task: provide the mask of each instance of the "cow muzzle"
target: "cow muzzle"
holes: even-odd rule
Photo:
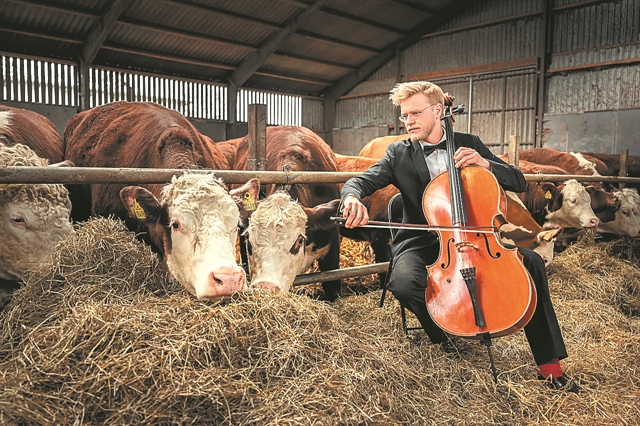
[[[197,294],[198,299],[217,300],[229,298],[235,292],[246,290],[246,276],[244,270],[235,264],[234,266],[222,266],[215,268],[210,272],[205,286]]]
[[[258,281],[252,283],[251,287],[257,289],[265,289],[275,291],[283,291],[282,286],[279,285],[275,283],[268,281]]]

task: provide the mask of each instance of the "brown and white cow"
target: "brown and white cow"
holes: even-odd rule
[[[76,215],[76,205],[87,208],[83,213],[102,216],[113,215],[124,220],[130,230],[135,232],[165,259],[173,276],[187,289],[200,298],[217,299],[245,287],[245,273],[235,262],[235,235],[239,212],[231,197],[222,184],[206,176],[191,176],[174,179],[170,185],[152,184],[123,189],[122,184],[99,184],[82,186],[73,192],[74,220],[85,219]],[[65,129],[66,157],[78,166],[187,169],[228,169],[228,160],[213,145],[209,146],[201,135],[184,116],[154,103],[116,102],[79,113],[70,120]]]
[[[601,221],[596,229],[597,232],[606,233],[611,233],[636,237],[639,231],[638,214],[636,199],[631,190],[625,191],[613,191],[613,196],[619,202],[619,206],[616,210],[613,220]]]
[[[16,144],[22,144],[31,148],[37,156],[48,160],[50,164],[59,163],[63,161],[63,141],[52,122],[45,117],[33,111],[1,105],[0,107],[0,142],[7,146],[13,146]]]
[[[307,128],[296,126],[275,126],[266,128],[267,170],[281,171],[285,168],[292,171],[337,171],[335,156],[327,144],[316,134]],[[339,229],[336,225],[319,231],[309,228],[306,232],[308,245],[315,252],[314,257],[318,258],[318,265],[321,271],[339,269],[339,260],[340,242]],[[287,191],[293,199],[305,207],[313,207],[339,198],[339,184],[293,184]],[[239,142],[234,169],[241,170],[246,169],[248,153],[248,137]],[[335,300],[340,294],[340,281],[323,282],[324,297],[328,300]],[[265,193],[267,197],[277,191],[276,185],[266,185]]]
[[[0,184],[0,294],[0,307],[7,303],[12,290],[17,288],[17,282],[22,280],[27,272],[46,262],[56,244],[74,231],[70,221],[71,206],[67,190],[60,184]],[[9,166],[47,166],[48,161],[39,157],[27,146],[19,144],[9,148],[0,142],[0,167]],[[0,128],[6,126],[7,122],[0,122]]]
[[[517,195],[538,223],[547,229],[554,228],[581,228],[596,227],[599,221],[591,206],[591,198],[585,187],[575,180],[572,179],[558,185],[548,182],[537,183],[528,181],[526,191]]]
[[[500,236],[502,241],[519,247],[528,248],[537,252],[542,258],[546,266],[551,262],[554,256],[554,242],[556,237],[563,231],[562,227],[546,229],[538,224],[515,193],[506,191],[507,200],[506,223],[500,227]]]
[[[155,238],[160,240],[168,269],[172,276],[199,299],[217,300],[246,289],[246,278],[244,270],[236,264],[236,250],[237,232],[240,216],[237,203],[222,182],[211,175],[195,174],[188,173],[174,179],[162,189],[160,201],[146,188],[135,186],[124,187],[120,192],[122,202],[131,217],[143,224]],[[259,184],[255,184],[253,196],[257,198]]]
[[[519,159],[542,165],[549,165],[558,167],[564,170],[571,175],[599,175],[597,168],[595,163],[586,159],[581,155],[577,153],[568,153],[551,148],[536,148],[532,149],[519,150]]]
[[[597,164],[597,160],[601,162],[606,166],[606,173],[600,172],[603,175],[615,176],[619,175],[620,167],[620,154],[611,154],[587,152],[581,152],[584,158]],[[640,156],[628,156],[628,176],[635,177],[640,177]]]
[[[258,207],[253,213],[246,231],[248,254],[248,261],[251,274],[251,288],[267,288],[288,291],[297,275],[305,271],[330,249],[326,246],[317,251],[314,242],[308,235],[324,232],[332,232],[337,224],[329,218],[336,214],[339,199],[311,208],[302,206],[291,198],[286,192],[275,192],[259,202]]]

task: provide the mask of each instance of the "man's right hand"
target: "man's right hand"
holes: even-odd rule
[[[356,197],[352,195],[348,195],[344,200],[343,205],[343,216],[346,220],[345,225],[346,228],[353,228],[364,225],[368,222],[369,218],[368,214],[367,209]]]

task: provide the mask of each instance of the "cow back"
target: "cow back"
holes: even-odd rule
[[[153,103],[129,102],[115,102],[76,114],[67,124],[64,131],[65,159],[73,161],[77,167],[113,167],[179,169],[228,169],[228,162],[214,144],[207,144],[204,138],[186,118],[177,112]],[[85,220],[89,212],[94,215],[106,216],[112,214],[124,219],[130,224],[128,216],[118,195],[124,184],[97,184],[88,186],[84,185],[71,187],[74,220]],[[159,199],[163,184],[148,184],[143,186]]]
[[[408,139],[410,135],[406,134],[404,135],[394,135],[386,136],[375,138],[368,142],[360,151],[359,156],[377,159],[381,158],[386,154],[386,150],[389,145],[399,140]]]
[[[304,127],[296,126],[273,126],[266,129],[267,170],[276,171],[282,171],[284,166],[290,166],[291,171],[338,171],[335,155],[327,144],[314,132]],[[336,184],[322,183],[324,184],[300,184],[292,185],[288,192],[294,200],[298,200],[303,206],[310,207],[339,198],[340,185]],[[245,136],[238,144],[234,169],[239,170],[246,170],[248,155],[248,136]],[[276,185],[266,185],[266,196],[276,191]]]
[[[1,105],[0,106],[0,141],[9,146],[14,146],[19,143],[30,147],[39,157],[47,159],[51,163],[60,163],[63,159],[63,141],[52,122],[45,117],[33,111]]]

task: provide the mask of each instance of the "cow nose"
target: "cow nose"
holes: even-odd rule
[[[256,281],[258,282],[252,283],[252,287],[254,288],[265,289],[273,290],[274,291],[278,291],[282,290],[280,286],[272,282],[268,281]]]
[[[244,270],[241,267],[237,266],[223,266],[213,269],[209,275],[209,285],[219,290],[217,291],[223,291],[227,293],[244,290],[246,286],[245,282],[246,278]]]
[[[599,219],[595,217],[590,220],[589,225],[591,227],[597,227],[599,223]]]

